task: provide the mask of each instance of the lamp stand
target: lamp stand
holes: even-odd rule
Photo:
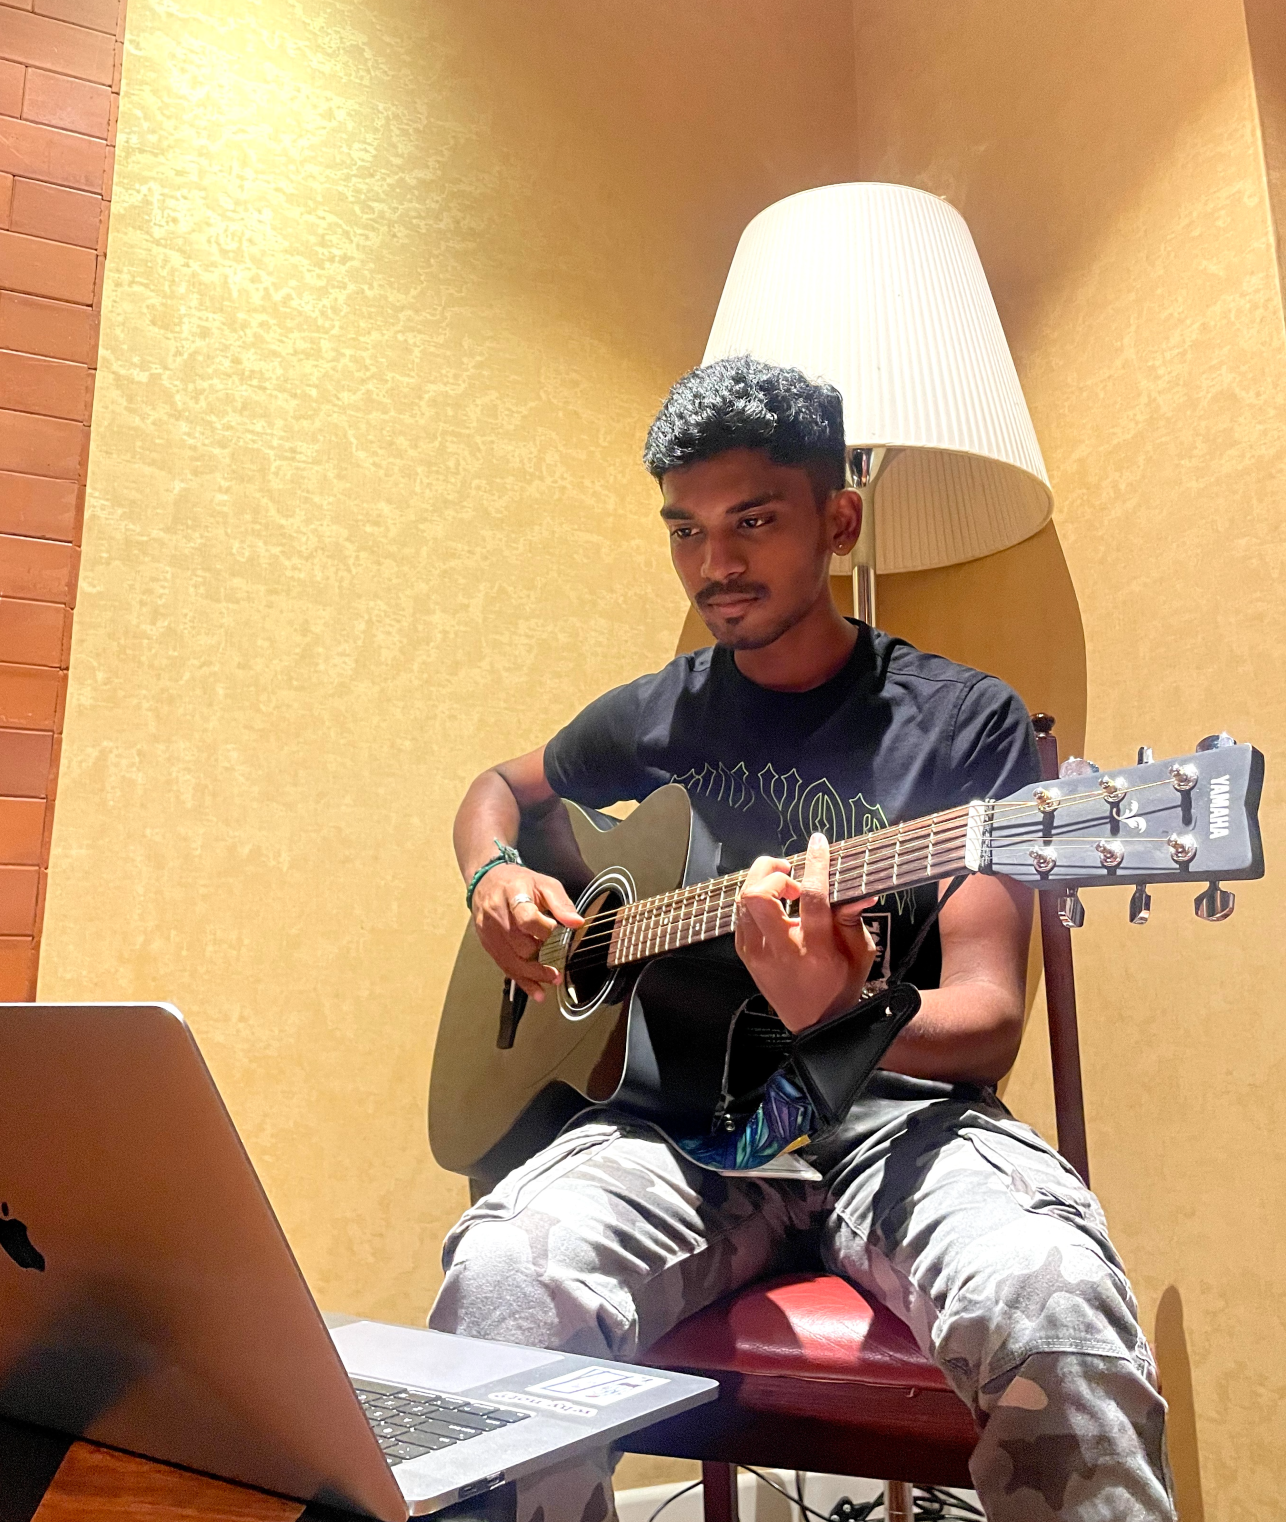
[[[852,486],[860,495],[863,507],[862,524],[859,538],[851,554],[854,614],[861,622],[874,626],[876,616],[876,541],[875,490],[878,478],[886,462],[888,451],[885,447],[856,446],[848,450],[848,467]]]

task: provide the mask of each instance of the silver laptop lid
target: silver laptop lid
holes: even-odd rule
[[[407,1505],[355,1398],[347,1375],[194,1041],[177,1010],[165,1005],[0,1005],[0,1359],[0,1413],[271,1490],[403,1522]]]

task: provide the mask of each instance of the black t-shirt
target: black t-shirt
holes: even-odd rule
[[[788,855],[803,849],[814,830],[836,841],[977,799],[1003,796],[1041,776],[1028,711],[1014,691],[994,677],[916,649],[905,641],[862,625],[850,659],[831,680],[806,692],[776,692],[757,685],[739,672],[731,650],[716,646],[688,654],[593,701],[545,747],[545,775],[556,794],[598,809],[625,800],[639,801],[664,784],[679,782],[719,848],[716,875],[745,868],[758,854]],[[936,899],[933,887],[885,896],[867,916],[880,948],[872,979],[892,973]],[[937,986],[941,950],[935,927],[927,937],[909,978],[920,987]]]

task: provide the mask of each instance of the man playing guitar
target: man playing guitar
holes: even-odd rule
[[[924,1000],[843,1123],[801,1151],[816,1177],[728,1176],[702,1166],[659,1130],[608,1108],[590,1109],[462,1216],[443,1247],[447,1275],[429,1324],[453,1332],[629,1360],[679,1321],[724,1294],[808,1254],[901,1316],[974,1412],[982,1433],[970,1469],[991,1522],[1171,1520],[1162,1399],[1134,1300],[1096,1199],[1063,1160],[995,1096],[1021,1039],[1032,894],[1006,878],[975,874],[945,903],[910,972]],[[829,559],[852,549],[861,527],[861,497],[846,486],[841,397],[795,371],[739,357],[697,369],[676,383],[649,432],[644,461],[660,485],[674,569],[717,643],[597,699],[545,746],[482,772],[456,816],[455,842],[478,936],[499,967],[536,1001],[559,973],[536,958],[554,928],[582,923],[562,884],[513,860],[486,865],[525,828],[557,828],[561,797],[599,808],[679,781],[720,848],[722,873],[750,866],[737,908],[735,950],[778,1020],[794,1033],[853,1008],[874,975],[887,977],[934,908],[935,889],[831,908],[826,891],[830,839],[1012,790],[1039,777],[1027,711],[1004,684],[840,616],[830,596]],[[600,1522],[612,1512],[607,1457],[592,1474],[561,1477],[543,1522]],[[807,847],[806,867],[797,883],[784,857]]]

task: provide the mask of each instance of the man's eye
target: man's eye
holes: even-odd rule
[[[744,528],[756,528],[771,522],[771,515],[750,515],[740,520],[740,526]]]
[[[693,526],[679,526],[671,529],[671,537],[677,539],[685,539],[694,535],[697,531]]]

